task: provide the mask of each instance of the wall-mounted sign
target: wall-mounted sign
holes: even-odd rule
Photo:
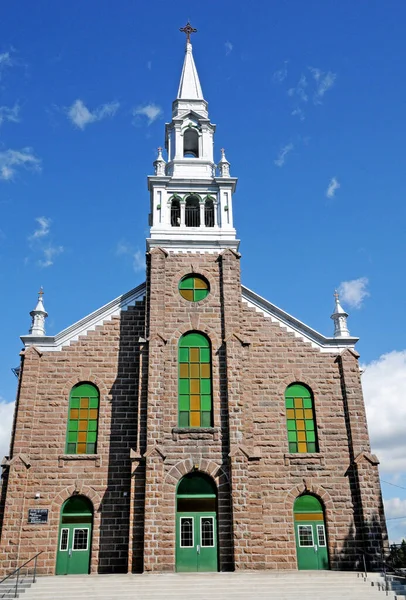
[[[28,523],[31,524],[44,524],[48,522],[48,509],[42,509],[36,508],[34,509],[29,509],[28,512]]]

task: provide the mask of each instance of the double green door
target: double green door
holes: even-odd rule
[[[176,570],[179,572],[209,572],[218,570],[216,512],[185,512],[183,513],[177,513]]]
[[[300,515],[297,515],[295,523],[298,568],[301,570],[323,570],[329,568],[328,559],[328,554],[325,529],[324,520],[306,520],[300,521]]]
[[[56,575],[69,574],[85,574],[89,573],[91,542],[91,523],[74,523],[62,523],[60,529],[59,534],[56,570]]]

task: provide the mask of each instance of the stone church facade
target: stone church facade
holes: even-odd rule
[[[24,336],[10,455],[3,460],[0,556],[2,572],[8,572],[41,550],[38,564],[41,574],[264,569],[356,569],[365,558],[370,569],[378,565],[387,540],[376,457],[371,454],[355,343],[346,326],[347,315],[336,297],[333,338],[321,335],[241,284],[239,244],[233,222],[233,195],[237,182],[223,151],[217,166],[212,155],[215,125],[210,122],[188,38],[179,89],[165,137],[167,162],[159,148],[154,175],[148,178],[151,205],[146,282],[53,337],[45,335],[46,310],[40,293],[29,335]]]

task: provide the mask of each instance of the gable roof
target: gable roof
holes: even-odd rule
[[[54,336],[40,336],[26,335],[20,337],[26,347],[34,346],[41,351],[59,351],[90,331],[94,331],[96,327],[104,323],[144,298],[146,290],[146,282],[118,297],[62,331]],[[336,354],[344,349],[353,348],[358,339],[354,337],[340,338],[326,337],[246,287],[242,285],[242,301],[274,322],[278,323],[284,328],[322,352],[330,352]]]
[[[331,352],[336,353],[347,348],[353,348],[359,338],[354,337],[338,338],[325,336],[294,317],[246,287],[242,285],[242,300],[250,306],[254,308],[266,317],[270,318],[273,322],[277,322],[288,331],[292,332],[296,336],[323,352]]]
[[[42,351],[58,351],[89,332],[95,330],[96,326],[101,325],[113,317],[118,315],[130,306],[134,306],[136,302],[142,300],[145,295],[146,286],[145,282],[126,293],[116,298],[72,325],[63,330],[55,336],[47,336],[39,337],[30,335],[20,336],[26,348],[33,345],[38,349]]]

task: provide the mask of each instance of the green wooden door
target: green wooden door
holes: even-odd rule
[[[216,512],[198,512],[194,513],[188,512],[177,514],[176,568],[177,572],[212,572],[218,570],[217,547],[216,522]]]
[[[61,521],[59,531],[56,570],[56,575],[77,574],[85,574],[89,573],[90,563],[93,513],[91,505],[87,498],[80,496],[76,496],[66,501],[62,508],[61,515]]]
[[[324,515],[321,503],[314,497],[309,495],[305,495],[298,498],[295,503],[294,515],[297,556],[298,570],[324,570],[329,568],[327,541],[324,520]]]
[[[87,574],[89,571],[90,558],[91,534],[92,530],[91,523],[72,523],[68,524],[63,524],[60,528],[58,553],[57,557],[56,574]]]

